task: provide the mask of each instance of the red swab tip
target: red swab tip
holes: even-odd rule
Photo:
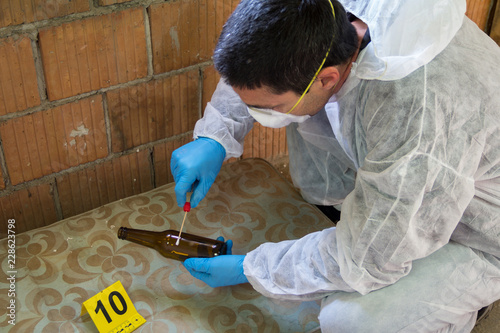
[[[190,202],[186,202],[183,208],[183,209],[185,212],[189,212],[191,208]]]

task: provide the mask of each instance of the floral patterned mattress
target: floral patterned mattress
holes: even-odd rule
[[[319,302],[284,302],[263,297],[248,284],[213,289],[192,277],[178,261],[164,258],[155,251],[117,238],[117,231],[120,226],[158,231],[169,229],[179,230],[184,213],[176,204],[173,183],[148,192],[118,201],[42,228],[15,235],[15,267],[9,266],[8,239],[0,239],[0,260],[2,264],[0,283],[0,332],[98,332],[89,315],[80,316],[82,303],[119,280],[139,313],[147,321],[134,332],[307,332],[318,328]],[[263,243],[299,238],[306,234],[332,226],[331,222],[315,207],[305,202],[296,189],[281,176],[270,164],[260,159],[248,159],[224,165],[215,183],[203,201],[187,215],[184,232],[211,238],[221,236],[234,241],[233,254],[244,254]],[[11,310],[7,309],[13,298],[15,303],[15,325],[9,324]],[[15,288],[10,283],[12,274],[15,278]]]

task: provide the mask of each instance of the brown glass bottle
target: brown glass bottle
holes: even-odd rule
[[[118,229],[118,238],[129,241],[152,248],[156,250],[165,257],[181,261],[193,257],[213,257],[226,254],[227,248],[226,243],[221,241],[194,235],[183,232],[179,241],[179,245],[176,245],[179,236],[179,232],[174,230],[169,230],[158,232],[121,227]]]

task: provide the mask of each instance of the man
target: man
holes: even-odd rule
[[[197,182],[191,200],[193,207],[203,198],[216,176],[224,159],[241,155],[243,140],[255,120],[268,127],[287,127],[291,176],[305,199],[316,205],[333,206],[341,210],[341,218],[336,227],[310,234],[298,240],[264,244],[244,256],[229,255],[210,259],[188,259],[184,265],[193,275],[214,287],[248,282],[263,295],[283,299],[309,300],[323,298],[319,319],[323,332],[355,332],[438,331],[469,332],[474,325],[478,310],[500,298],[500,49],[465,16],[465,0],[374,1],[322,0],[243,0],[225,25],[214,54],[214,63],[222,78],[194,133],[196,140],[176,150],[171,158],[178,204],[184,204],[187,191]]]

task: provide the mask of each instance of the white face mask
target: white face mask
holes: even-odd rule
[[[247,107],[248,111],[253,118],[262,125],[266,127],[275,128],[281,128],[286,126],[293,122],[297,123],[301,123],[310,118],[310,115],[296,116],[298,115],[288,114],[283,113],[270,109],[260,109],[249,107]]]

